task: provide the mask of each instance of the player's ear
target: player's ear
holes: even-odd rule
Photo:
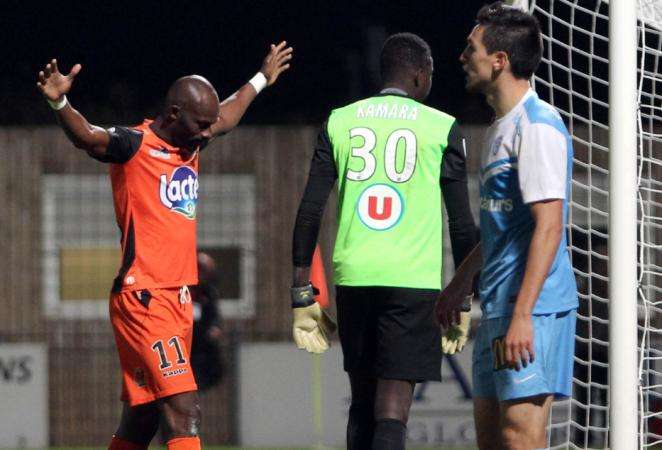
[[[179,117],[181,113],[181,107],[175,104],[173,104],[169,106],[167,115],[169,120],[172,121],[176,121]]]
[[[502,51],[497,51],[494,56],[495,58],[493,62],[493,69],[498,72],[503,71],[506,67],[509,61],[508,55],[506,52]]]

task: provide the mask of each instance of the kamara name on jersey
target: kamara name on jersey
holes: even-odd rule
[[[199,184],[197,174],[190,166],[180,166],[173,171],[170,181],[169,182],[166,174],[160,175],[159,192],[160,200],[162,204],[172,211],[179,213],[190,219],[195,219]]]
[[[412,120],[416,120],[418,116],[418,107],[404,104],[391,104],[384,102],[385,103],[369,104],[365,106],[358,106],[356,114],[356,118],[374,118],[389,119]]]

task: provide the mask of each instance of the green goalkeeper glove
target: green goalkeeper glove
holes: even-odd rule
[[[468,340],[471,318],[471,306],[472,296],[468,296],[462,305],[460,315],[460,319],[459,323],[450,327],[442,337],[441,341],[441,345],[443,353],[449,355],[453,355],[462,351]]]
[[[303,287],[295,287],[291,288],[291,293],[293,313],[293,337],[296,344],[299,349],[304,349],[311,353],[321,354],[329,348],[329,336],[336,330],[336,325],[334,322],[319,305],[314,299],[314,290],[313,285],[309,284]]]

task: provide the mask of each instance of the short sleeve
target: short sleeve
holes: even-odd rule
[[[520,188],[524,203],[532,203],[552,199],[566,199],[568,163],[568,143],[566,138],[557,128],[544,124],[532,124],[522,128],[521,133],[520,145],[518,151],[518,172]]]
[[[142,142],[143,136],[143,132],[125,127],[112,127],[107,130],[110,138],[108,146],[104,155],[98,156],[90,155],[101,162],[121,164],[128,162],[135,154],[138,150]]]

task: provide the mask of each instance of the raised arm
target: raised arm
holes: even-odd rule
[[[43,70],[39,72],[37,86],[55,112],[58,122],[71,142],[78,148],[85,150],[92,156],[100,157],[104,156],[110,140],[109,133],[103,128],[90,124],[81,113],[72,107],[66,96],[72,86],[74,78],[81,70],[82,66],[78,64],[74,65],[69,74],[65,75],[59,72],[57,62],[54,58]]]
[[[237,91],[220,103],[219,120],[211,126],[212,135],[217,135],[229,132],[237,125],[245,113],[248,107],[263,88],[274,84],[278,78],[280,74],[290,67],[289,62],[293,55],[293,51],[292,47],[286,47],[286,41],[282,41],[279,45],[271,45],[270,50],[264,60],[260,70],[249,82],[244,85]]]

